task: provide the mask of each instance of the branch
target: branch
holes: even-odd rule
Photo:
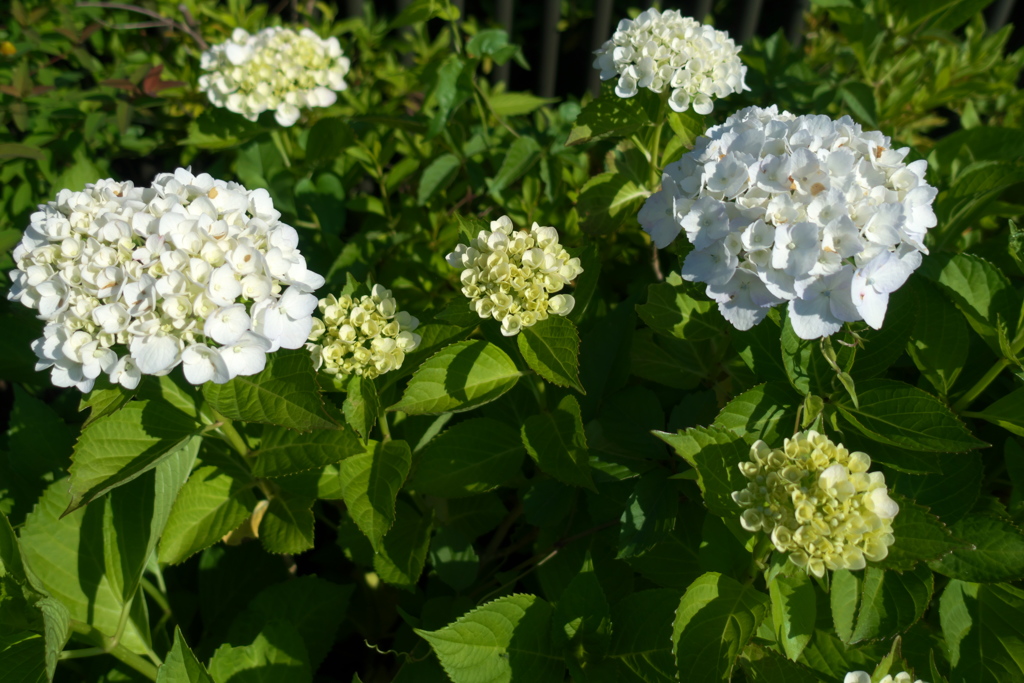
[[[193,28],[187,24],[165,17],[157,12],[143,7],[128,4],[112,2],[78,2],[75,7],[87,8],[118,9],[137,13],[157,20],[158,24],[184,33],[192,38],[203,51],[208,50],[209,46],[199,33]],[[140,28],[145,26],[128,24],[121,28],[136,27]]]

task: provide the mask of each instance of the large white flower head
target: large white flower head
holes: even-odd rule
[[[307,28],[297,32],[289,28],[271,27],[252,35],[242,29],[235,29],[230,40],[212,47],[202,54],[200,66],[206,73],[199,78],[199,86],[214,105],[242,115],[254,122],[263,111],[274,110],[277,123],[285,127],[293,125],[298,119],[302,108],[326,107],[334,104],[337,98],[336,92],[347,88],[344,78],[351,64],[343,54],[336,37],[323,39]]]
[[[849,117],[797,116],[772,108],[744,108],[697,139],[694,149],[664,170],[661,190],[649,198],[637,217],[658,248],[668,246],[682,231],[695,248],[684,260],[682,278],[707,283],[707,295],[717,301],[723,316],[743,331],[763,320],[769,307],[787,301],[793,329],[804,340],[837,333],[844,323],[862,320],[877,330],[883,322],[890,294],[900,288],[921,262],[927,230],[937,225],[932,205],[938,191],[925,181],[926,160],[903,163],[910,148],[892,149],[890,139],[877,131],[866,132]]]
[[[882,472],[867,472],[871,462],[866,453],[849,451],[816,431],[810,430],[785,440],[783,448],[773,449],[760,439],[751,446],[750,461],[739,463],[739,469],[749,482],[746,488],[733,492],[732,498],[743,511],[739,522],[748,531],[769,533],[775,549],[788,554],[790,561],[819,577],[827,570],[864,568],[867,561],[881,561],[894,541],[891,522],[900,509],[888,494]]]
[[[490,223],[490,230],[481,230],[476,238],[471,239],[469,245],[459,244],[454,251],[446,255],[447,262],[453,267],[461,269],[462,293],[470,299],[470,307],[482,318],[492,317],[501,322],[501,333],[506,336],[513,336],[551,315],[566,315],[574,308],[575,301],[573,295],[557,293],[583,272],[579,259],[573,257],[561,246],[556,228],[540,226],[536,223],[528,230],[514,231],[512,222],[506,215]]]
[[[300,349],[310,332],[317,298],[312,294],[325,280],[306,268],[295,229],[282,222],[266,189],[253,190],[180,168],[173,173],[159,174],[148,189],[108,179],[89,184],[81,193],[62,189],[55,200],[39,207],[13,255],[18,268],[11,272],[13,284],[8,297],[38,311],[45,323],[44,336],[34,343],[38,371],[52,366],[51,379],[56,386],[74,386],[87,393],[100,373],[128,388],[136,387],[142,375],[165,375],[181,363],[191,384],[223,383],[238,375],[251,375],[264,369],[267,353],[279,348]]]
[[[915,681],[912,675],[907,672],[900,672],[894,676],[888,674],[877,683],[926,683],[919,679]],[[872,683],[871,675],[864,671],[848,672],[844,678],[844,683]]]
[[[346,295],[339,297],[332,295],[318,301],[323,320],[315,319],[308,347],[313,354],[314,364],[322,373],[338,376],[358,375],[372,379],[384,373],[400,368],[407,354],[417,348],[421,340],[420,335],[414,333],[420,321],[406,312],[397,310],[397,303],[390,290],[378,284],[373,286],[371,294],[356,298]]]
[[[656,93],[671,90],[668,101],[673,111],[684,112],[691,106],[698,114],[710,114],[715,106],[711,98],[721,98],[750,88],[745,85],[746,68],[738,57],[740,49],[725,31],[716,30],[674,10],[649,9],[641,13],[633,20],[625,19],[620,22],[611,38],[595,51],[596,57],[593,66],[601,70],[600,77],[605,80],[617,77],[616,94],[624,98],[634,97],[640,88],[647,88]]]

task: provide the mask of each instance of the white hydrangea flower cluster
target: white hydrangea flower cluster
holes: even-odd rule
[[[900,672],[894,676],[888,674],[877,683],[926,683],[919,679],[915,681],[912,675],[907,672]],[[848,672],[844,678],[844,683],[872,683],[871,675],[864,671]]]
[[[159,174],[148,189],[109,179],[90,184],[81,192],[66,190],[31,216],[31,223],[13,254],[17,266],[8,297],[36,310],[45,322],[44,335],[32,345],[39,359],[36,370],[52,367],[52,383],[89,392],[100,373],[127,388],[135,388],[143,375],[165,375],[181,363],[189,383],[224,383],[236,376],[254,374],[265,368],[266,354],[281,348],[301,348],[312,328],[316,297],[310,293],[325,283],[323,277],[306,269],[295,229],[283,223],[266,190],[247,191],[243,186],[179,168],[172,174]]]
[[[513,231],[513,224],[506,215],[490,223],[490,230],[481,230],[469,245],[460,244],[445,258],[450,266],[463,269],[461,275],[462,293],[471,300],[470,307],[482,318],[492,317],[500,322],[503,336],[513,336],[551,315],[565,316],[573,309],[575,302],[573,295],[557,293],[583,272],[579,259],[571,257],[561,245],[556,228],[534,225],[528,230]]]
[[[407,354],[419,346],[422,337],[414,332],[420,321],[405,311],[398,311],[396,301],[391,291],[376,283],[369,294],[356,299],[346,294],[338,298],[331,294],[318,302],[324,320],[316,319],[306,347],[312,352],[315,367],[326,374],[336,376],[358,375],[372,379],[384,373],[400,368]]]
[[[891,150],[891,140],[878,131],[866,132],[849,117],[797,116],[772,108],[746,107],[697,139],[694,149],[664,170],[661,190],[649,198],[637,217],[658,248],[669,245],[683,230],[695,249],[684,259],[683,279],[707,283],[707,295],[716,301],[724,317],[743,331],[763,320],[769,307],[786,301],[794,330],[801,338],[812,339],[833,334],[846,322],[863,320],[876,329],[882,326],[890,294],[898,289],[921,263],[926,232],[938,222],[931,206],[938,192],[925,181],[927,161],[903,162],[910,149]]]
[[[326,107],[336,103],[336,92],[346,89],[345,76],[351,67],[336,37],[323,39],[309,29],[298,31],[280,27],[269,27],[252,35],[240,28],[234,30],[230,40],[212,47],[201,55],[200,67],[207,72],[199,77],[199,86],[214,105],[242,115],[254,122],[263,111],[273,110],[278,124],[285,127],[293,125],[299,118],[301,108]]]
[[[744,529],[755,533],[762,530],[770,535],[776,550],[787,553],[791,562],[821,578],[827,570],[864,568],[867,561],[881,561],[894,541],[891,523],[900,507],[889,497],[882,472],[868,472],[872,460],[863,452],[851,452],[812,429],[785,440],[783,449],[773,449],[760,439],[751,446],[750,461],[739,463],[740,472],[750,481],[746,488],[733,492],[732,498],[743,511],[740,521]]]
[[[725,31],[716,30],[674,10],[649,9],[639,14],[635,20],[621,20],[612,36],[597,51],[593,67],[601,70],[601,80],[619,77],[615,91],[618,96],[628,98],[637,94],[639,88],[647,88],[656,93],[671,89],[668,103],[675,112],[684,112],[692,105],[695,112],[703,115],[711,113],[714,107],[712,97],[721,98],[750,88],[745,83],[746,68],[738,57],[740,49]]]

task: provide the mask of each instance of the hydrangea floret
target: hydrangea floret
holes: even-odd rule
[[[307,347],[313,355],[315,367],[323,373],[337,377],[355,375],[372,379],[384,373],[401,368],[406,354],[417,348],[421,340],[420,335],[414,333],[420,321],[406,312],[397,310],[397,304],[392,292],[379,284],[375,284],[370,295],[354,298],[348,295],[337,296],[329,295],[318,302],[323,319],[316,318]]]
[[[892,149],[890,139],[877,131],[865,131],[849,117],[797,116],[772,108],[744,108],[697,139],[694,149],[664,170],[661,190],[649,197],[637,218],[658,248],[668,246],[682,231],[693,246],[682,267],[683,279],[707,283],[707,295],[717,302],[724,317],[743,331],[762,321],[770,307],[787,301],[793,329],[804,340],[838,333],[844,323],[862,320],[877,330],[883,323],[889,298],[921,263],[927,231],[937,224],[932,205],[938,191],[925,181],[926,160],[904,163],[910,148]]]
[[[295,30],[279,27],[270,27],[253,34],[239,28],[234,30],[229,40],[214,46],[202,54],[200,65],[205,72],[199,79],[199,86],[207,95],[211,103],[255,121],[262,112],[272,110],[279,125],[289,127],[298,120],[302,108],[328,107],[337,100],[336,92],[346,89],[345,76],[351,67],[336,37],[323,39],[309,29]]]
[[[900,672],[894,676],[888,674],[877,683],[926,683],[919,679],[915,681],[912,675],[907,672]],[[844,678],[844,683],[872,683],[871,675],[864,671],[848,672]]]
[[[181,168],[157,176],[149,188],[109,179],[86,185],[81,193],[65,189],[30,217],[30,224],[13,254],[16,265],[8,298],[36,310],[46,322],[42,337],[32,344],[39,360],[36,370],[51,368],[52,383],[88,392],[101,374],[124,387],[135,388],[143,375],[165,375],[181,363],[189,383],[223,383],[238,375],[252,375],[265,368],[266,354],[279,348],[300,349],[312,329],[316,298],[312,293],[325,279],[307,269],[295,229],[282,222],[266,189],[253,190]]]
[[[739,469],[749,482],[746,488],[733,492],[732,498],[743,511],[740,518],[742,527],[751,532],[765,531],[778,551],[787,553],[790,561],[821,578],[826,570],[865,568],[867,561],[881,561],[894,541],[891,523],[900,507],[889,497],[882,472],[867,472],[872,461],[864,452],[850,452],[840,444],[836,444],[824,435],[810,429],[785,440],[783,448],[773,449],[760,439],[751,446],[749,461],[739,463]]]
[[[528,230],[514,231],[512,222],[506,215],[490,223],[490,230],[481,230],[476,238],[471,239],[469,245],[460,244],[445,257],[450,266],[461,269],[462,293],[470,299],[470,306],[482,319],[492,317],[500,322],[502,335],[513,336],[551,315],[565,316],[573,309],[575,302],[573,295],[557,293],[583,272],[579,259],[572,256],[561,246],[556,228],[534,225]]]
[[[669,89],[668,104],[675,112],[685,112],[691,105],[698,114],[710,114],[714,107],[713,98],[721,98],[750,88],[745,85],[746,68],[738,57],[740,49],[725,31],[720,31],[683,15],[677,10],[648,9],[632,20],[625,19],[620,22],[612,36],[595,53],[594,68],[600,69],[601,80],[619,78],[615,91],[619,97],[628,98],[635,96],[640,88],[647,88],[657,94]]]

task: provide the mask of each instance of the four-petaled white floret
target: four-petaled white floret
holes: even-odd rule
[[[450,266],[461,269],[462,293],[470,299],[470,307],[482,318],[493,318],[501,322],[501,331],[504,336],[513,336],[551,315],[567,315],[575,306],[573,295],[557,293],[583,272],[579,259],[573,257],[561,246],[556,229],[535,224],[528,230],[513,231],[513,224],[506,215],[490,223],[490,230],[482,230],[466,245],[461,243],[445,257]]]
[[[611,38],[595,51],[596,56],[593,66],[601,70],[601,80],[619,78],[615,91],[618,96],[628,98],[637,94],[639,88],[647,88],[657,94],[669,89],[668,103],[674,111],[683,112],[691,106],[698,114],[710,114],[715,106],[711,98],[720,98],[749,89],[745,83],[746,68],[738,57],[740,49],[725,31],[720,31],[683,15],[677,10],[650,9],[640,13],[635,20],[624,19],[620,22]]]
[[[254,122],[263,111],[274,111],[277,123],[288,128],[298,120],[302,108],[328,107],[337,100],[336,92],[347,88],[344,78],[349,71],[350,63],[343,53],[336,37],[323,39],[307,28],[297,32],[289,28],[271,27],[252,35],[240,28],[234,30],[230,39],[202,53],[200,65],[205,73],[199,78],[199,86],[214,105],[242,115]]]
[[[158,176],[148,189],[108,179],[89,184],[80,193],[62,189],[55,200],[39,207],[13,255],[17,265],[8,297],[38,311],[45,323],[44,336],[33,344],[40,370],[50,367],[54,385],[90,391],[97,377],[106,373],[111,381],[133,389],[144,375],[165,375],[180,363],[190,383],[225,382],[236,375],[250,375],[263,370],[269,351],[301,348],[311,330],[317,298],[311,293],[325,282],[321,276],[307,269],[295,229],[281,221],[266,189],[253,190],[181,168]]]
[[[664,169],[661,190],[649,198],[637,217],[657,247],[665,247],[683,231],[695,249],[687,255],[682,270],[683,279],[707,283],[707,295],[716,301],[724,317],[743,331],[762,321],[770,307],[786,301],[793,328],[802,339],[814,339],[838,332],[844,323],[862,320],[877,330],[882,325],[890,295],[902,286],[921,262],[927,230],[937,225],[932,205],[938,191],[925,181],[926,160],[903,163],[910,149],[892,150],[890,139],[877,131],[865,131],[849,117],[797,116],[772,108],[744,108],[697,139],[694,149]]]

